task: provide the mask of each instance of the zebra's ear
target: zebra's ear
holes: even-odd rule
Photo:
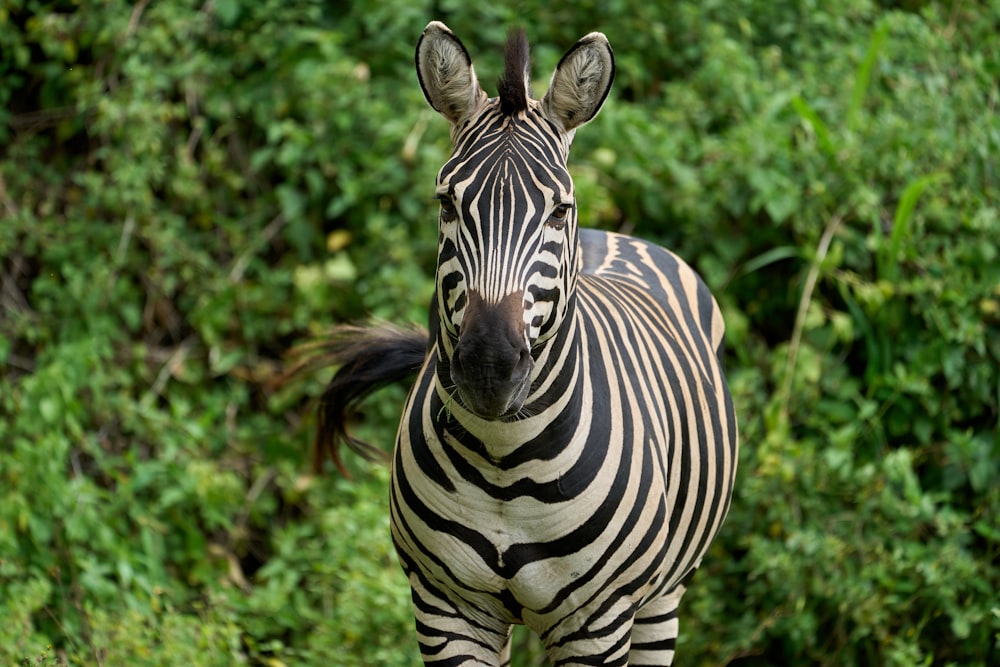
[[[614,54],[604,33],[594,32],[583,37],[562,57],[552,77],[549,89],[541,101],[543,114],[566,132],[570,132],[587,122],[597,115],[611,88],[615,72]]]
[[[487,98],[476,77],[470,56],[463,44],[445,24],[434,20],[426,26],[416,48],[416,66],[419,82],[428,103],[455,126],[481,106]]]

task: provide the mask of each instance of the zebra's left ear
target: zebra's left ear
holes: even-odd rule
[[[610,91],[615,72],[614,54],[604,33],[593,32],[580,39],[561,59],[552,77],[549,90],[541,100],[543,114],[566,132],[570,132],[596,116]]]

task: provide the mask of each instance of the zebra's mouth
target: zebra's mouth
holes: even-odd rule
[[[466,362],[458,362],[459,354],[452,359],[451,374],[459,401],[468,411],[483,419],[494,420],[514,415],[520,411],[530,390],[533,361],[529,353],[525,353],[520,361],[514,369],[504,367],[500,369],[494,364],[486,363],[477,355],[472,363]]]
[[[467,411],[480,418],[488,420],[500,420],[512,418],[520,412],[527,397],[530,387],[530,378],[526,376],[523,380],[516,382],[483,382],[476,385],[465,385],[456,383],[457,394],[461,404]]]

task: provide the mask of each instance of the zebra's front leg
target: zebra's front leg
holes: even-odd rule
[[[631,629],[635,608],[631,601],[625,598],[609,604],[597,602],[577,610],[572,614],[564,618],[556,625],[539,633],[546,648],[547,657],[554,667],[583,667],[591,665],[602,665],[616,667],[625,667],[629,664],[629,652],[631,641]]]
[[[468,609],[460,610],[444,595],[428,587],[416,577],[411,575],[410,579],[416,623],[417,636],[424,665],[447,665],[451,667],[508,667],[510,658],[510,626],[480,610]]]
[[[511,626],[508,633],[508,637],[505,645],[501,652],[499,660],[499,667],[510,667],[512,646],[513,630],[513,626]]]

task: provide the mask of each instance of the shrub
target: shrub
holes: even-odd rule
[[[13,0],[0,9],[0,523],[0,659],[19,664],[416,664],[406,584],[388,545],[386,473],[352,461],[356,483],[313,478],[306,471],[311,403],[326,377],[287,382],[288,350],[334,323],[368,317],[423,322],[434,262],[433,177],[448,153],[447,125],[426,108],[412,73],[412,46],[426,21],[442,17],[466,40],[486,88],[496,76],[505,26],[528,22],[539,91],[564,48],[591,29],[607,32],[620,66],[613,96],[603,114],[579,134],[571,159],[585,225],[628,231],[669,245],[696,265],[720,297],[729,323],[729,376],[742,420],[741,472],[730,518],[682,605],[680,651],[686,661],[701,664],[990,664],[999,653],[1000,463],[1000,288],[998,180],[1000,50],[996,2],[678,2],[669,6],[622,0],[563,8],[532,2],[425,6],[397,0],[364,7],[306,0],[49,3]],[[391,443],[404,391],[394,387],[369,402],[361,430],[375,442]],[[538,663],[538,645],[518,635],[520,664]]]

